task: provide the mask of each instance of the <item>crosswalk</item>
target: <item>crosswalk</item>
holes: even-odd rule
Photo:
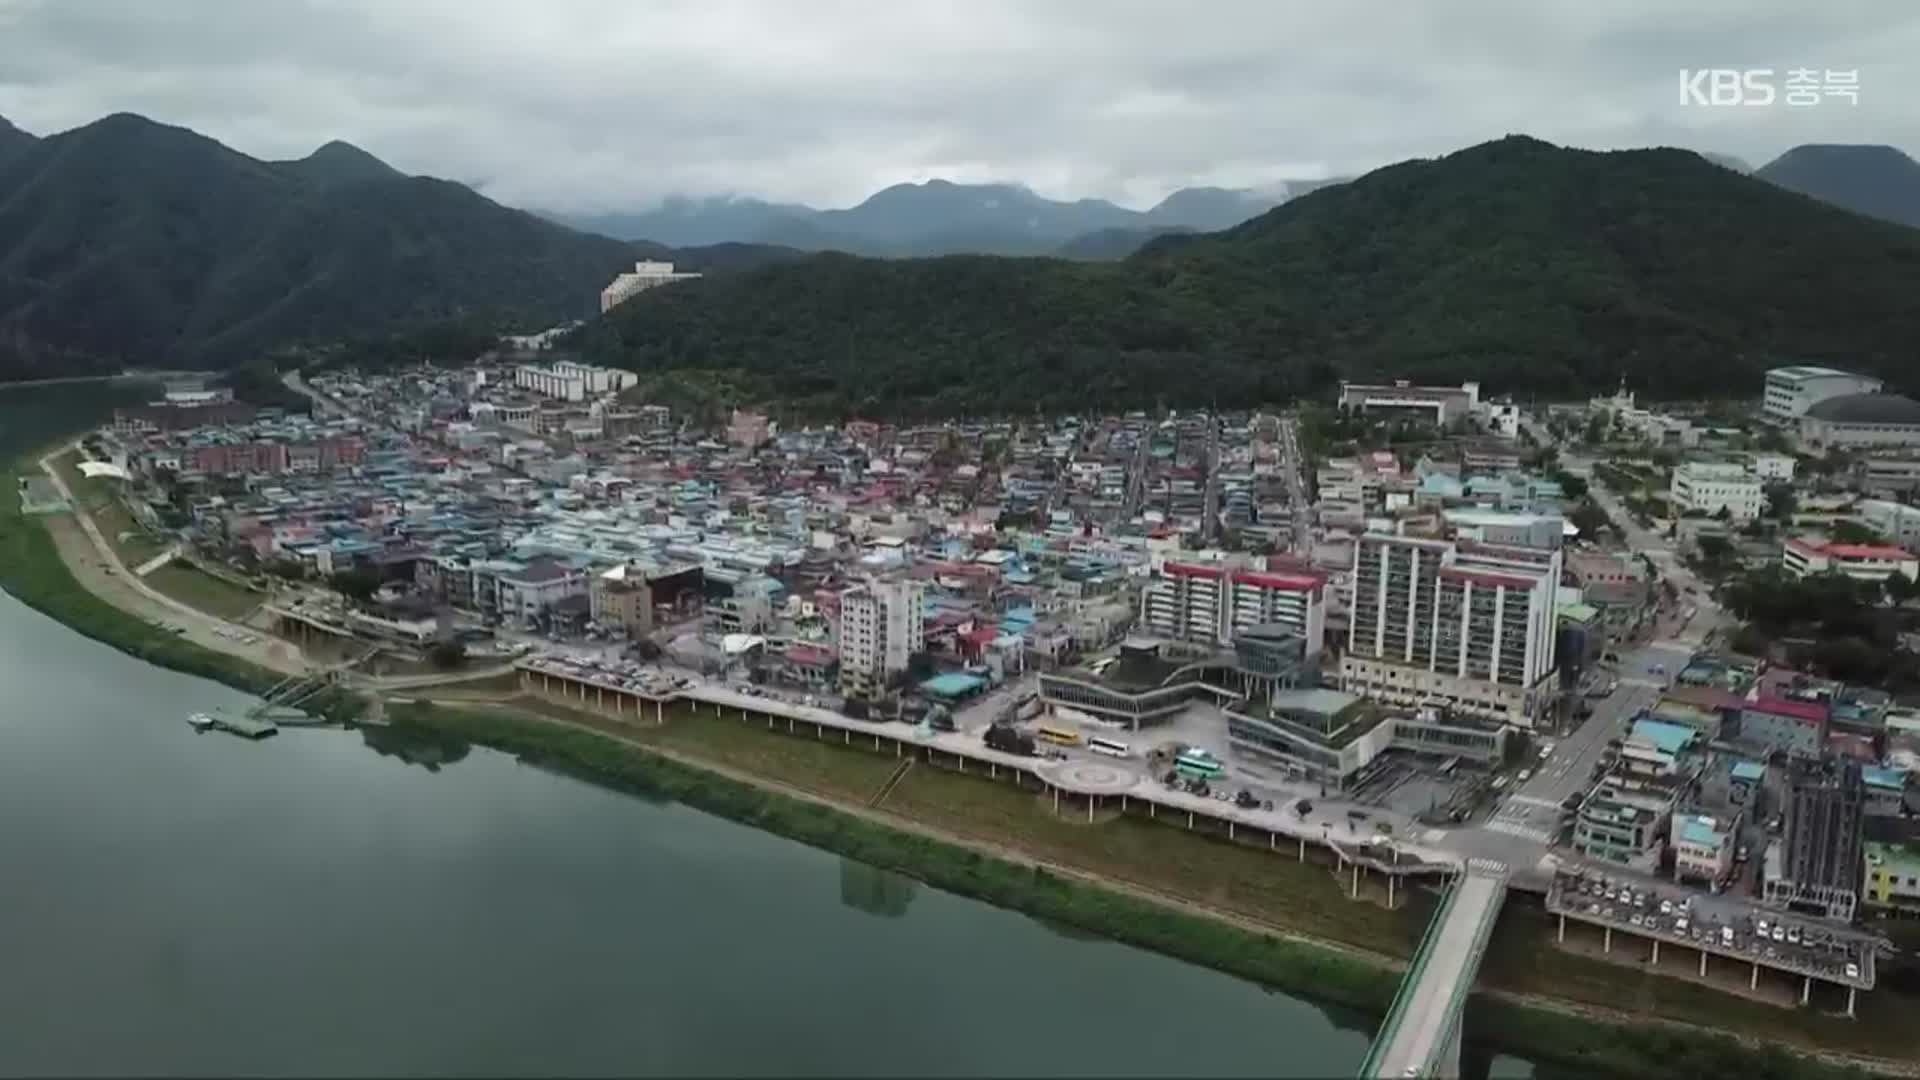
[[[1551,843],[1554,839],[1554,834],[1550,830],[1509,820],[1497,819],[1486,823],[1485,828],[1489,831],[1498,832],[1528,839],[1542,843]]]

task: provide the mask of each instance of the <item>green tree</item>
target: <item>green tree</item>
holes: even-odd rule
[[[381,575],[376,571],[366,568],[355,567],[345,570],[337,571],[328,578],[329,587],[353,602],[364,605],[370,602],[383,583]]]
[[[1780,482],[1775,482],[1767,485],[1765,489],[1768,516],[1780,521],[1790,521],[1797,508],[1797,496],[1791,484]]]
[[[1850,520],[1842,520],[1834,523],[1831,530],[1831,537],[1836,543],[1851,544],[1878,544],[1882,542],[1882,538],[1876,530],[1859,522]]]
[[[1602,412],[1596,412],[1589,417],[1582,436],[1584,442],[1590,445],[1599,445],[1607,441],[1610,428],[1609,421],[1609,414]]]

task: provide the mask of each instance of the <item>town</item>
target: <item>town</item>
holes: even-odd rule
[[[1804,366],[1771,370],[1754,400],[1647,409],[1627,389],[1586,402],[1546,404],[1487,398],[1478,385],[1342,384],[1337,399],[1273,412],[1183,412],[911,424],[870,417],[822,427],[745,409],[696,418],[640,396],[635,374],[569,361],[541,334],[466,367],[289,374],[285,386],[306,408],[253,404],[189,380],[82,441],[78,471],[122,483],[127,561],[108,571],[158,580],[169,563],[245,594],[223,612],[250,638],[290,642],[309,658],[431,679],[472,669],[511,672],[525,689],[637,721],[677,699],[841,738],[949,754],[1093,809],[1117,800],[1274,846],[1327,846],[1358,875],[1483,874],[1501,887],[1442,906],[1422,990],[1411,976],[1375,1048],[1379,1073],[1434,1066],[1458,1017],[1444,980],[1468,979],[1505,885],[1544,894],[1560,943],[1782,1004],[1852,1012],[1891,949],[1888,919],[1920,909],[1912,772],[1920,746],[1919,618],[1920,528],[1920,405],[1852,373]]]

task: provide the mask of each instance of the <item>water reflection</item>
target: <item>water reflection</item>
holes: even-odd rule
[[[840,861],[840,892],[842,905],[880,917],[897,918],[905,915],[920,888],[920,883],[903,875],[843,857]]]
[[[467,758],[472,748],[471,744],[456,736],[412,727],[392,725],[370,725],[360,729],[363,744],[381,756],[395,758],[407,764],[420,766],[429,772],[438,772],[445,766],[455,764]]]

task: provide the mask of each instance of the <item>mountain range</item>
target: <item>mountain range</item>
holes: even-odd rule
[[[743,197],[671,198],[649,211],[594,215],[548,215],[567,225],[620,238],[683,246],[735,241],[883,257],[919,257],[952,254],[1050,255],[1097,259],[1121,257],[1162,233],[1214,231],[1232,227],[1306,191],[1338,181],[1291,181],[1262,191],[1197,186],[1177,190],[1148,210],[1132,210],[1102,199],[1051,200],[1015,184],[964,184],[937,179],[889,186],[851,208],[826,210]]]
[[[120,114],[42,139],[0,121],[0,378],[80,373],[129,365],[233,365],[273,349],[443,326],[535,328],[593,313],[598,289],[635,258],[671,259],[708,277],[642,295],[586,325],[574,344],[593,357],[745,400],[830,410],[967,411],[1278,399],[1347,376],[1478,377],[1491,388],[1570,393],[1628,378],[1649,393],[1723,393],[1780,359],[1862,367],[1906,386],[1911,343],[1919,334],[1920,232],[1871,219],[1914,222],[1920,167],[1890,147],[1799,147],[1750,175],[1679,149],[1589,154],[1515,136],[1431,161],[1409,161],[1305,193],[1188,189],[1141,213],[1096,200],[1053,202],[1017,186],[930,183],[893,187],[846,211],[797,212],[743,199],[680,203],[690,223],[674,240],[724,241],[678,247],[584,233],[492,202],[459,183],[405,175],[346,143],[330,143],[298,161],[260,161],[187,130]],[[854,234],[893,249],[1052,243],[1075,257],[871,258],[796,250]],[[1281,204],[1225,229],[1207,231],[1284,195]],[[787,239],[788,247],[739,242],[746,236]]]
[[[574,343],[592,359],[638,369],[646,379],[729,387],[738,396],[808,411],[949,414],[1284,400],[1344,378],[1478,379],[1491,389],[1568,395],[1626,380],[1652,397],[1757,392],[1763,370],[1781,362],[1826,362],[1911,384],[1911,343],[1920,333],[1920,233],[1824,205],[1679,149],[1585,152],[1513,136],[1437,159],[1403,162],[1303,196],[1223,232],[1162,236],[1114,263],[967,256],[890,260],[824,255],[646,293],[582,328]]]
[[[695,268],[720,269],[795,254],[730,245],[688,253],[579,232],[495,203],[457,183],[401,174],[367,153],[336,141],[297,161],[258,161],[192,131],[118,113],[70,131],[38,139],[0,120],[0,378],[172,364],[230,364],[287,343],[327,341],[466,316],[536,328],[596,312],[598,292],[614,274],[638,258],[671,258]]]
[[[1879,145],[1805,145],[1794,148],[1753,174],[1771,183],[1871,217],[1920,228],[1920,163],[1894,147]]]

